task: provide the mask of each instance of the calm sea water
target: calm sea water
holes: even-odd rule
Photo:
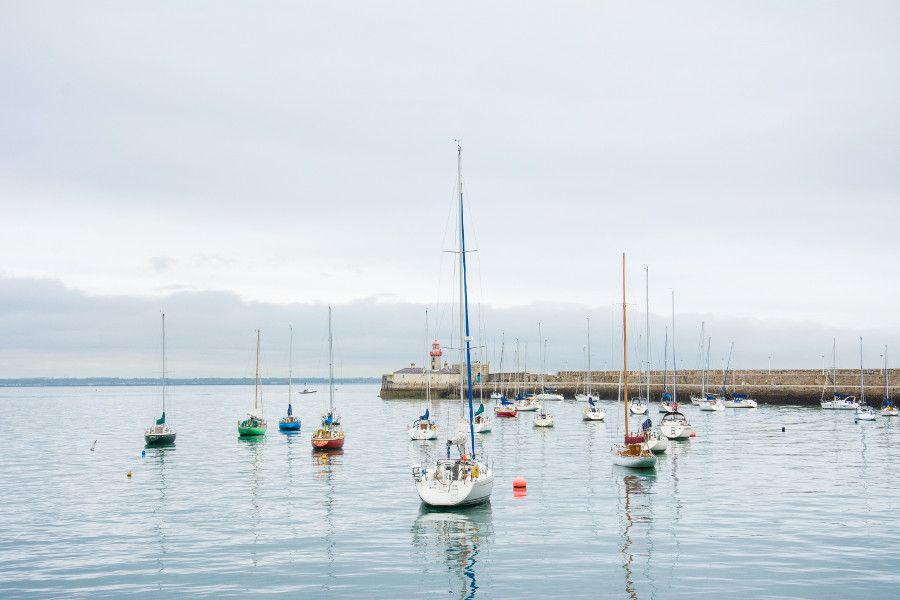
[[[310,451],[309,434],[327,399],[324,392],[295,398],[304,423],[301,435],[281,435],[274,426],[258,444],[237,440],[236,423],[253,394],[247,387],[177,387],[170,413],[179,441],[171,450],[143,449],[142,430],[158,412],[158,391],[151,388],[33,388],[0,390],[5,437],[0,458],[0,597],[48,597],[254,595],[281,593],[318,598],[505,598],[516,597],[667,598],[887,598],[900,596],[900,486],[896,461],[900,454],[900,419],[854,425],[851,413],[787,407],[705,413],[686,407],[698,437],[671,447],[652,476],[612,466],[610,448],[621,430],[619,411],[611,401],[607,423],[582,423],[576,402],[552,403],[558,427],[535,431],[530,416],[494,422],[494,432],[480,436],[481,451],[494,463],[498,476],[490,505],[458,511],[429,511],[420,506],[408,466],[443,449],[438,442],[410,442],[404,430],[424,406],[418,401],[381,401],[376,385],[344,385],[337,391],[348,439],[343,454],[323,458]],[[273,425],[285,408],[286,387],[265,387],[266,411]],[[511,480],[519,474],[528,478],[527,496],[514,498]],[[443,426],[458,407],[445,401],[435,411]]]

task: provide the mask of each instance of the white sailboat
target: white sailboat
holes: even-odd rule
[[[690,438],[692,431],[692,427],[687,418],[684,414],[678,411],[677,392],[677,375],[675,324],[674,291],[672,291],[672,327],[673,333],[672,340],[673,378],[672,399],[670,405],[672,408],[662,418],[659,425],[659,430],[662,435],[670,440],[686,440]]]
[[[484,387],[483,384],[479,386],[479,406],[475,411],[472,420],[475,433],[489,433],[492,429],[492,423],[488,415],[485,411],[485,406],[483,401],[484,397]],[[481,311],[479,302],[478,308],[479,336],[483,340],[483,331],[481,325]],[[481,348],[481,363],[484,364],[485,360],[483,345]]]
[[[881,412],[882,416],[897,416],[900,414],[900,410],[894,405],[890,397],[889,384],[889,374],[887,365],[888,361],[887,356],[887,345],[885,345],[883,357],[884,359],[883,369],[884,393]]]
[[[596,395],[592,393],[591,386],[592,382],[591,363],[591,347],[590,324],[590,317],[586,317],[587,327],[587,370],[585,376],[585,388],[584,392],[575,394],[575,400],[583,402],[587,402],[592,399],[595,401],[599,399]]]
[[[867,404],[865,394],[863,360],[863,353],[862,338],[861,335],[859,339],[860,345],[860,406],[856,409],[855,416],[855,421],[876,421],[877,412]]]
[[[706,357],[703,371],[701,377],[701,393],[702,399],[699,405],[700,411],[711,411],[716,412],[724,410],[724,403],[721,397],[710,393],[706,391],[706,374],[709,370],[709,366],[711,338],[707,338]]]
[[[725,408],[757,408],[757,402],[744,394],[736,392],[736,374],[735,370],[732,370],[732,393],[730,397],[726,395],[724,385],[723,386],[724,404]],[[732,340],[732,351],[735,343]]]
[[[522,384],[521,391],[517,391],[515,403],[516,412],[535,412],[540,408],[540,404],[533,393],[528,392],[526,379],[527,373],[527,343],[526,341],[525,350],[522,356]],[[517,337],[517,361],[518,357],[519,341]]]
[[[328,336],[329,358],[329,399],[328,410],[322,417],[321,424],[311,437],[312,447],[316,450],[342,450],[345,440],[345,433],[342,427],[339,413],[335,410],[334,403],[335,389],[333,371],[333,344],[332,321],[332,307],[328,306]]]
[[[645,363],[646,371],[646,397],[642,398],[640,392],[637,400],[629,405],[629,409],[632,414],[639,415],[643,415],[647,413],[651,400],[651,374],[652,370],[650,334],[649,303],[649,266],[645,265],[645,316],[646,338],[646,359]]]
[[[586,393],[582,395],[588,404],[583,409],[583,421],[603,421],[606,416],[606,412],[599,406],[597,397],[591,393],[591,348],[590,325],[590,317],[587,317],[587,364],[586,387]],[[576,396],[577,399],[581,399]]]
[[[161,365],[162,379],[161,384],[162,414],[144,433],[145,444],[149,446],[161,446],[174,444],[176,439],[176,430],[167,424],[166,409],[167,385],[167,360],[165,326],[165,315],[163,312],[162,317],[162,360]]]
[[[463,193],[461,171],[461,148],[458,144],[457,190],[459,214],[459,236],[458,241],[460,317],[459,322],[461,343],[460,348],[460,398],[461,424],[466,422],[463,415],[465,409],[464,386],[467,390],[468,402],[468,436],[461,430],[447,441],[447,456],[430,465],[420,464],[411,469],[419,498],[428,505],[450,507],[477,504],[489,500],[494,484],[494,469],[476,457],[475,434],[473,423],[471,356],[471,339],[469,330]],[[471,444],[470,452],[466,450],[467,436]],[[455,447],[457,455],[452,456]]]
[[[823,387],[822,396],[820,403],[821,408],[831,410],[855,410],[859,408],[859,404],[854,397],[837,391],[836,380],[836,338],[833,338],[833,348],[832,355],[833,359],[832,372],[832,396],[831,400],[825,400],[825,392],[827,388],[827,380]]]
[[[431,371],[428,352],[429,348],[428,310],[426,307],[425,312],[425,358],[423,371],[425,371],[426,379],[426,409],[423,415],[422,415],[412,423],[408,430],[408,434],[413,441],[424,441],[436,439],[438,434],[438,426],[436,422],[430,418],[430,414],[433,409],[431,393]]]
[[[664,414],[672,411],[675,407],[672,406],[672,398],[668,388],[668,357],[667,353],[668,349],[668,328],[665,329],[664,346],[664,379],[663,394],[658,404],[658,412]]]
[[[544,401],[554,394],[548,394],[545,390],[545,384],[544,375],[546,371],[546,346],[542,336],[541,322],[538,323],[539,331],[539,340],[542,348],[541,363],[541,371],[540,382],[541,392],[534,397],[539,402],[539,409],[535,415],[533,423],[535,427],[553,427],[555,423],[555,417],[545,410]],[[555,400],[562,399],[561,395],[559,398],[549,398]]]
[[[625,418],[623,443],[613,446],[613,463],[619,466],[644,469],[656,467],[657,457],[651,452],[646,443],[647,438],[644,433],[630,435],[628,417],[629,413],[627,355],[627,329],[626,296],[625,254],[623,252],[622,259],[623,323],[623,381],[624,401],[623,405]]]

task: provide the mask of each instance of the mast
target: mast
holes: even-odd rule
[[[627,355],[627,326],[626,303],[626,263],[625,254],[623,251],[622,258],[622,297],[623,301],[622,306],[623,328],[623,380],[625,424],[625,438],[627,442],[629,430],[628,417],[628,378]]]
[[[700,354],[701,368],[701,397],[705,399],[705,380],[706,368],[703,363],[703,345],[702,343],[705,336],[705,321],[701,321],[701,326]]]
[[[545,392],[544,376],[546,369],[546,365],[545,361],[546,355],[546,349],[542,335],[541,321],[538,323],[539,331],[539,350],[541,354],[541,368],[540,381],[541,395]]]
[[[498,382],[497,389],[501,394],[502,396],[506,396],[506,389],[504,389],[502,385],[504,352],[505,352],[505,331],[501,331],[501,345],[500,364],[499,368],[500,374],[500,379]]]
[[[836,395],[836,338],[833,338],[833,365],[832,369],[833,387],[833,399]]]
[[[668,328],[666,325],[665,329],[664,346],[664,390],[663,388],[664,395],[668,390],[668,361],[667,357],[668,345]]]
[[[162,360],[163,362],[162,366],[163,378],[163,420],[166,416],[166,313],[163,313],[162,325],[163,333],[163,356]]]
[[[673,394],[672,403],[677,405],[677,368],[675,348],[675,313],[674,290],[671,291],[672,310],[672,318],[673,336],[672,340],[673,360]]]
[[[889,400],[889,393],[888,378],[889,378],[887,366],[888,359],[887,358],[887,344],[884,347],[884,365],[883,369],[884,375],[884,400]]]
[[[260,331],[258,328],[257,332],[256,355],[255,389],[254,409],[255,411],[259,409],[260,397],[260,387],[259,364],[260,342]]]
[[[460,282],[461,304],[460,308],[462,312],[460,322],[461,332],[461,340],[465,340],[465,358],[467,381],[467,389],[469,416],[469,425],[471,446],[471,458],[475,459],[475,447],[473,407],[472,375],[471,368],[471,342],[468,311],[467,286],[466,276],[467,270],[464,225],[464,209],[461,170],[461,146],[457,142],[458,152],[458,184],[460,248]],[[462,344],[460,344],[461,354],[460,372],[462,375]],[[462,379],[461,381],[461,398],[462,396]]]
[[[587,394],[590,399],[591,393],[591,347],[590,324],[590,317],[587,317],[587,366],[588,370],[587,375]]]
[[[730,364],[734,345],[734,341],[732,341],[731,344],[725,370],[723,374],[722,391],[722,396],[725,397],[726,395],[726,388],[728,371],[730,368]]]
[[[706,397],[705,378],[705,374],[709,369],[710,350],[711,340],[711,336],[707,340],[706,358],[705,367],[703,374],[702,396],[705,400]]]
[[[859,337],[860,347],[860,396],[861,402],[863,406],[867,406],[867,403],[865,397],[864,379],[863,360],[863,355],[862,336]]]
[[[425,311],[425,350],[426,350],[424,366],[423,370],[427,369],[426,380],[426,398],[427,408],[431,409],[431,380],[432,370],[429,361],[429,350],[428,352],[429,345],[428,343],[430,338],[429,331],[428,309],[426,306]]]
[[[292,326],[289,326],[289,372],[288,391],[289,407],[291,403],[292,383],[292,343],[293,337]]]
[[[328,331],[329,353],[329,414],[333,413],[334,384],[333,371],[333,345],[332,322],[332,307],[328,306]]]
[[[649,406],[651,394],[651,374],[652,370],[651,361],[650,330],[649,307],[649,266],[645,266],[645,305],[646,343],[646,361],[647,377],[646,381],[647,389],[647,402]]]

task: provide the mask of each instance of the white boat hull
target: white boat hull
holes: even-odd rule
[[[603,421],[606,416],[606,412],[598,407],[593,408],[589,407],[585,407],[583,411],[583,421]]]
[[[488,419],[484,419],[483,421],[474,423],[473,428],[475,433],[486,433],[491,431],[492,427],[491,421]]]
[[[430,427],[425,429],[418,427],[412,427],[407,431],[412,441],[422,441],[438,439],[437,438],[438,431],[436,427],[432,428]]]
[[[884,416],[898,416],[899,413],[900,415],[900,410],[899,410],[895,407],[891,407],[889,408],[885,408],[881,410],[881,415]]]
[[[664,437],[652,437],[646,443],[648,448],[652,453],[657,454],[665,453],[668,448],[668,440]]]
[[[580,393],[575,395],[575,399],[580,402],[589,402],[589,400],[594,400],[595,402],[599,400],[599,397],[593,394],[586,394]]]
[[[690,396],[691,405],[698,406],[706,399],[702,397]]]
[[[477,463],[479,470],[479,477],[448,481],[434,478],[434,467],[428,470],[426,475],[419,477],[416,481],[417,492],[422,502],[430,506],[443,507],[451,507],[473,505],[488,501],[492,492],[494,481],[494,475],[492,470],[482,463]]]
[[[757,404],[755,400],[749,399],[739,401],[727,400],[724,403],[725,408],[757,408]]]
[[[831,410],[856,410],[859,408],[859,404],[854,401],[849,401],[836,400],[832,401],[822,401],[820,404],[821,408]]]
[[[642,403],[637,403],[633,404],[629,403],[629,409],[632,414],[643,415],[647,413],[648,407],[647,405]]]
[[[859,409],[855,414],[855,420],[860,421],[876,421],[877,413],[871,409]]]
[[[516,401],[515,406],[517,412],[528,412],[537,411],[539,408],[539,404],[536,402],[532,403],[527,400],[523,401]]]
[[[691,427],[687,425],[663,423],[659,425],[660,433],[669,440],[686,440],[690,438],[691,431]]]
[[[657,457],[649,452],[643,452],[639,455],[625,455],[617,450],[613,455],[613,463],[618,466],[636,469],[646,469],[655,468],[657,461]]]
[[[724,403],[718,400],[716,401],[708,401],[704,400],[699,406],[700,411],[721,411],[725,408]]]
[[[536,415],[534,421],[534,427],[553,427],[555,423],[555,418],[551,415]]]
[[[544,392],[536,395],[535,398],[538,401],[563,401],[564,397],[560,394]]]
[[[496,400],[500,399],[502,398],[502,394],[498,392],[492,392],[490,396],[491,399]]]

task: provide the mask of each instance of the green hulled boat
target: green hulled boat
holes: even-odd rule
[[[267,428],[267,424],[262,415],[262,400],[260,390],[259,363],[260,339],[260,331],[257,329],[256,362],[255,391],[253,409],[248,412],[247,418],[238,423],[238,432],[240,437],[260,436],[265,435]]]
[[[160,418],[156,419],[154,424],[144,432],[145,445],[150,446],[160,446],[171,445],[175,443],[176,435],[176,430],[166,423],[167,371],[166,341],[165,330],[165,315],[163,312],[162,317],[162,380],[162,413]]]

